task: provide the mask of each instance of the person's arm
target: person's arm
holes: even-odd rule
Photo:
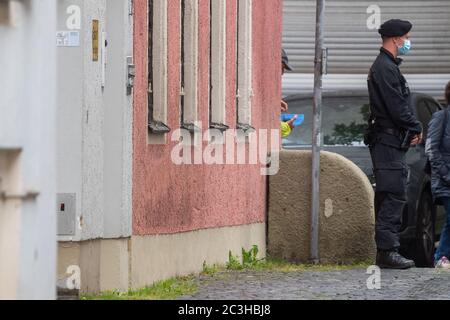
[[[292,119],[287,122],[283,122],[281,123],[281,127],[282,137],[285,138],[291,134],[293,129],[294,129],[294,122],[297,120],[298,116],[299,115],[295,115]]]
[[[422,143],[423,139],[423,133],[422,133],[415,135],[410,144],[412,146],[416,146]]]
[[[281,112],[287,112],[288,110],[288,104],[283,100],[281,100]]]
[[[440,148],[442,140],[444,127],[444,120],[445,116],[442,112],[438,112],[433,115],[429,125],[428,133],[425,150],[427,156],[430,161],[432,168],[433,172],[438,173],[441,177],[445,177],[448,173],[448,169],[445,165],[445,161],[443,160]]]
[[[286,138],[287,137],[291,134],[292,130],[291,126],[286,122],[281,122],[281,132],[282,138]]]
[[[396,125],[401,128],[420,134],[423,129],[421,124],[413,113],[409,103],[408,99],[404,97],[398,77],[395,70],[391,69],[387,69],[373,75],[378,85],[389,114]]]

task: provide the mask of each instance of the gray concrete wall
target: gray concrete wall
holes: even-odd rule
[[[126,290],[130,288],[140,288],[168,278],[202,272],[204,262],[211,266],[214,264],[225,265],[229,258],[229,250],[235,255],[241,256],[242,248],[249,250],[256,244],[260,250],[259,258],[265,257],[266,248],[265,223],[261,223],[234,227],[219,228],[168,235],[146,236],[133,236],[129,238],[102,240],[93,240],[78,242],[59,242],[58,271],[59,286],[65,288],[68,278],[72,275],[68,272],[71,266],[79,266],[81,270],[81,293],[96,293],[100,291],[117,290]]]
[[[170,277],[186,275],[202,271],[204,261],[210,266],[214,264],[223,265],[228,261],[230,249],[234,255],[241,256],[242,248],[249,250],[256,244],[259,249],[260,258],[265,257],[266,245],[265,223],[258,223],[233,227],[208,229],[171,235],[141,236],[133,236],[131,242],[131,288],[139,288]]]
[[[0,198],[0,236],[0,272],[0,299],[54,299],[56,292],[56,234],[55,193],[56,189],[55,170],[56,72],[55,30],[56,26],[56,0],[51,0],[11,1],[7,17],[0,25],[0,40],[2,44],[0,52],[0,129],[0,180],[0,187],[4,193]],[[11,166],[18,169],[14,174]]]
[[[320,239],[319,247],[321,262],[330,263],[348,263],[373,259],[376,251],[374,240],[374,218],[373,189],[366,176],[357,166],[347,159],[339,155],[327,152],[322,152],[321,159],[319,235]],[[308,262],[310,257],[311,185],[311,151],[280,151],[280,171],[276,176],[270,177],[269,196],[269,222],[268,247],[269,255],[286,259],[297,262]]]
[[[83,293],[96,293],[111,290],[117,290],[126,291],[129,287],[129,238],[124,238],[120,239],[114,239],[92,240],[76,242],[60,242],[58,248],[58,288],[68,289],[68,284],[71,285],[77,282],[71,282],[74,274],[73,270],[81,272],[75,276],[79,277],[79,289],[76,284],[71,289],[78,289]],[[80,269],[73,269],[75,267]]]

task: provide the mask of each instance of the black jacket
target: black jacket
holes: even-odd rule
[[[450,197],[450,111],[448,107],[447,109],[435,113],[432,118],[429,125],[428,134],[426,144],[426,153],[430,161],[432,169],[432,191],[435,198],[438,199],[445,197]],[[446,119],[445,113],[447,113],[447,117]]]
[[[372,117],[375,120],[376,126],[399,130],[401,132],[421,133],[422,131],[422,126],[415,116],[410,105],[410,92],[408,84],[406,80],[401,73],[399,67],[402,61],[401,59],[397,59],[388,51],[381,47],[380,53],[370,70],[368,78],[368,84]]]

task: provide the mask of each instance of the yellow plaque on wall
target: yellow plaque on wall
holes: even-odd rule
[[[92,33],[92,41],[93,57],[93,61],[98,61],[99,59],[99,20],[93,20]]]

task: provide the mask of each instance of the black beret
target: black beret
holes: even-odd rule
[[[387,21],[383,24],[381,26],[379,30],[379,34],[386,37],[400,37],[405,35],[409,32],[410,32],[413,26],[409,21],[402,20],[398,19],[392,19],[388,21]]]
[[[288,56],[285,50],[283,48],[282,50],[282,63],[284,63],[285,67],[288,71],[292,71],[294,70],[292,66],[290,65]]]

